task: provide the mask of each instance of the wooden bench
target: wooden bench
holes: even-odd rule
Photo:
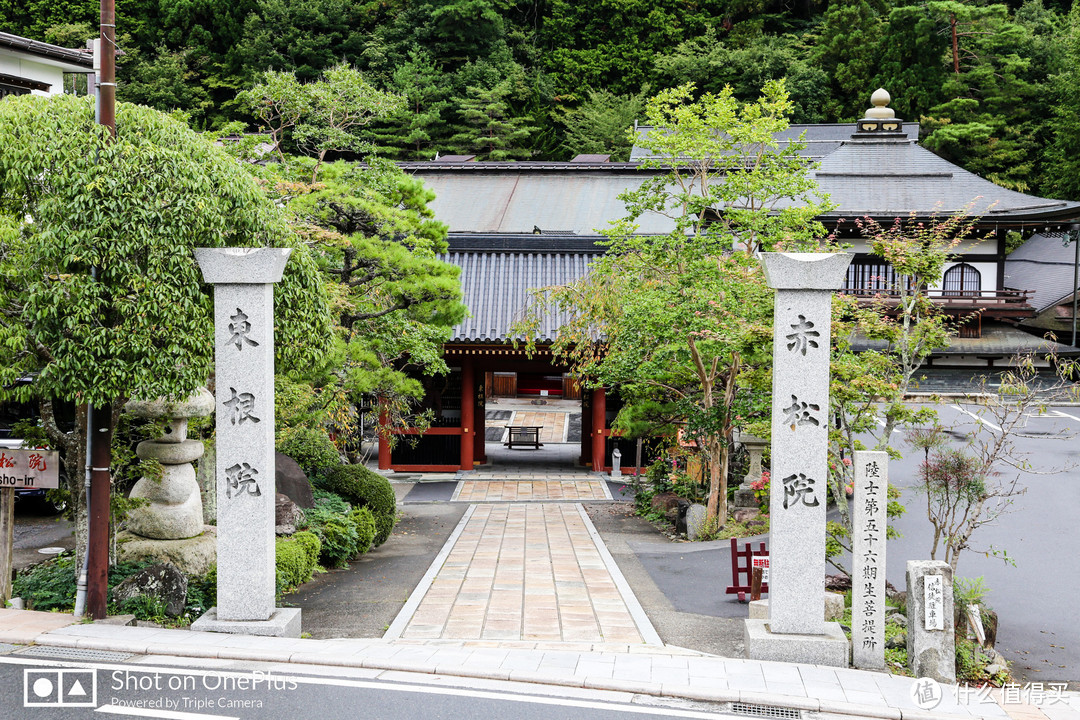
[[[543,426],[505,426],[509,432],[507,441],[503,444],[512,450],[515,446],[531,447],[536,450],[543,446],[540,440],[540,432]]]

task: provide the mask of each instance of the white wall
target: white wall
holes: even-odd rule
[[[63,94],[63,81],[64,67],[37,60],[31,56],[8,49],[0,49],[0,73],[11,75],[39,82],[49,83],[51,87],[48,91],[31,90],[32,94],[39,95]],[[82,68],[84,72],[89,69]]]
[[[997,265],[994,263],[966,263],[979,272],[981,276],[981,291],[995,291],[1001,288],[997,288]],[[930,290],[939,290],[943,287],[940,278],[937,283],[930,286]],[[952,267],[962,263],[959,262],[947,263],[944,268],[943,273],[948,271]]]

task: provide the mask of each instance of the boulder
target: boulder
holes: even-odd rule
[[[834,575],[825,575],[825,589],[830,591],[839,592],[845,592],[851,589],[852,585],[851,578],[845,574],[838,574]]]
[[[750,521],[757,519],[761,513],[759,508],[756,507],[752,508],[737,508],[732,514],[732,518],[737,522],[745,524]]]
[[[885,620],[886,624],[894,624],[902,627],[906,627],[908,622],[906,616],[898,612],[893,613],[888,615]]]
[[[296,527],[300,519],[302,514],[298,507],[289,497],[280,492],[276,494],[275,509],[275,531],[277,535],[290,535],[296,532]]]
[[[843,595],[832,592],[825,592],[825,622],[839,621],[844,616],[845,610],[845,600]]]
[[[159,563],[143,569],[118,584],[112,591],[112,597],[115,602],[120,602],[142,595],[156,598],[162,601],[166,614],[176,617],[182,614],[186,603],[188,581],[184,573],[169,563]]]
[[[305,473],[295,461],[282,453],[275,452],[276,468],[275,479],[277,492],[285,495],[300,508],[312,508],[315,504],[311,485]]]
[[[690,505],[686,513],[686,534],[689,540],[696,540],[700,537],[701,531],[705,523],[707,512],[706,506],[697,503]]]
[[[907,642],[907,637],[906,632],[902,632],[886,640],[885,649],[902,649],[906,648]]]

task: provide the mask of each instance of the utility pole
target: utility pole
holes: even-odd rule
[[[87,614],[94,619],[106,618],[107,605],[110,521],[112,408],[107,402],[93,408],[87,428],[89,436],[91,478],[87,512],[89,517],[87,551]],[[100,80],[98,84],[98,123],[109,128],[112,136],[116,135],[115,118],[115,0],[100,0]]]

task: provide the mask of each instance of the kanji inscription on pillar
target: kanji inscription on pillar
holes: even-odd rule
[[[274,357],[273,284],[279,281],[291,250],[271,248],[198,249],[195,254],[207,283],[214,285],[215,317],[216,453],[218,532],[218,588],[216,616],[219,621],[267,621],[275,611],[275,554]]]
[[[774,479],[770,492],[770,570],[769,629],[772,633],[822,635],[825,631],[824,617],[825,531],[829,389],[829,345],[832,293],[840,286],[851,256],[846,254],[762,253],[761,260],[769,287],[776,289],[773,352],[772,461],[771,474]]]
[[[885,668],[884,645],[886,542],[886,517],[888,478],[888,456],[886,452],[856,451],[853,458],[854,480],[854,492],[851,504],[853,536],[852,541],[852,647],[853,663],[857,668],[880,669]]]

